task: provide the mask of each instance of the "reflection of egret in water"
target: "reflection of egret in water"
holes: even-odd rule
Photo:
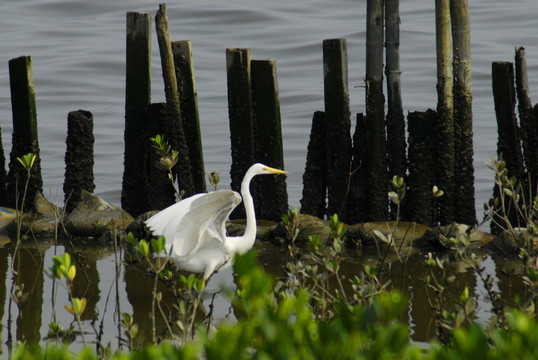
[[[152,320],[150,316],[152,304],[152,292],[154,279],[146,274],[146,269],[141,263],[134,263],[124,265],[125,294],[132,308],[132,313],[124,304],[122,311],[126,311],[131,313],[139,329],[138,334],[134,340],[136,346],[145,345],[152,342]],[[202,296],[202,308],[199,308],[197,320],[200,321],[204,320],[204,327],[208,320],[213,325],[217,325],[224,319],[235,321],[231,303],[226,294],[220,291],[224,288],[233,290],[235,286],[232,269],[228,268],[215,274],[209,280]],[[165,321],[178,319],[177,300],[174,296],[172,290],[166,286],[163,282],[159,281],[156,290],[162,294],[161,305],[167,318],[166,320],[157,309],[155,319],[156,333],[159,338],[170,338]],[[180,296],[185,296],[185,304],[189,303],[191,294],[187,295],[181,285],[176,285],[176,290],[180,292]],[[185,273],[179,272],[173,274],[174,282],[179,283],[178,277],[182,275],[189,276]],[[181,332],[176,326],[171,325],[175,335],[181,336]],[[205,318],[211,311],[211,319]]]
[[[170,258],[180,269],[192,272],[203,272],[204,279],[208,279],[214,271],[230,265],[235,254],[243,254],[252,248],[256,237],[256,219],[253,201],[249,187],[253,176],[268,174],[286,174],[286,172],[257,163],[251,166],[246,173],[241,184],[241,197],[237,192],[229,190],[222,190],[204,194],[197,194],[181,201],[161,211],[146,221],[146,224],[155,235],[163,235],[166,239],[166,251],[170,254]],[[235,237],[226,236],[225,223],[230,213],[241,201],[242,195],[247,221],[244,235]]]

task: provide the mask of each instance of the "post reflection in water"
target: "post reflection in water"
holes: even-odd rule
[[[16,340],[30,342],[28,343],[40,342],[41,338],[40,332],[42,320],[44,279],[43,254],[47,248],[38,248],[34,246],[24,246],[19,248],[16,254],[11,253],[13,261],[13,269],[17,272],[12,274],[12,283],[11,294],[19,294],[11,297],[13,298],[13,306],[11,310],[18,309],[16,324]],[[8,329],[9,334],[13,329]]]
[[[84,329],[88,342],[101,341],[104,346],[110,343],[113,348],[121,346],[120,337],[126,337],[119,320],[121,312],[132,314],[139,330],[134,342],[135,347],[152,343],[152,320],[151,315],[154,278],[141,263],[122,262],[123,253],[120,249],[116,254],[112,246],[85,246],[73,249],[72,261],[76,264],[77,273],[73,287],[74,296],[87,298],[87,308],[82,316]],[[0,247],[0,275],[4,280],[0,285],[1,334],[3,342],[10,341],[45,342],[50,321],[56,321],[66,329],[72,326],[78,331],[78,325],[64,307],[69,301],[66,290],[58,281],[53,293],[54,281],[44,274],[44,269],[50,269],[53,255],[63,255],[65,247],[30,244],[21,247],[13,263],[17,275],[11,272],[12,246]],[[413,341],[425,341],[435,338],[438,328],[429,301],[435,297],[434,291],[429,291],[429,299],[424,280],[431,273],[425,264],[426,255],[417,251],[402,263],[396,255],[389,253],[383,269],[382,282],[390,281],[388,289],[398,289],[409,301],[407,309],[401,316],[401,321],[408,323]],[[475,314],[477,322],[487,323],[493,314],[493,309],[483,282],[465,261],[456,261],[452,259],[446,276],[454,275],[454,281],[447,285],[444,292],[445,308],[451,311],[466,286],[478,305]],[[521,276],[524,270],[521,261],[516,256],[490,255],[476,250],[476,255],[483,258],[484,276],[491,275],[494,279],[494,288],[501,293],[505,306],[516,306],[514,299],[518,296],[524,300],[525,296]],[[211,311],[211,325],[217,325],[222,321],[236,322],[236,315],[229,299],[221,289],[228,288],[233,294],[235,279],[231,268],[219,272],[211,278],[202,297],[203,310],[198,313],[198,320]],[[175,321],[179,318],[174,292],[159,280],[156,291],[162,293],[162,313],[156,306],[155,313],[156,334],[158,341],[170,337],[167,323],[177,336],[182,336]],[[254,247],[258,254],[258,262],[267,272],[278,278],[285,276],[283,269],[289,258],[286,248],[265,242],[260,242]],[[377,266],[380,255],[369,249],[358,252],[347,249],[348,259],[342,263],[340,273],[345,283],[359,273],[366,265]],[[190,274],[174,271],[173,276],[177,282],[178,296],[186,296],[179,284],[179,276]],[[449,251],[433,254],[438,257],[451,256]],[[433,275],[440,278],[442,274],[439,268],[434,268]],[[83,344],[79,335],[76,340],[77,347]],[[100,327],[104,327],[101,335],[96,334]]]

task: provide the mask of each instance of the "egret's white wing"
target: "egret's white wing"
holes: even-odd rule
[[[206,194],[198,194],[177,203],[163,210],[146,221],[146,224],[154,234],[165,236],[167,245],[173,246],[173,253],[177,256],[186,256],[194,254],[201,248],[209,246],[219,246],[214,242],[224,242],[226,232],[225,223],[232,210],[242,201],[239,194],[230,190],[221,190]]]

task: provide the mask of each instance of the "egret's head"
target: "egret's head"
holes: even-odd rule
[[[249,172],[253,172],[255,174],[253,175],[272,174],[287,174],[287,172],[283,170],[272,168],[266,165],[260,163],[256,163],[249,168]]]

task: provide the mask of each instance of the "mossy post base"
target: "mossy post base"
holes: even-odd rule
[[[91,193],[95,190],[93,167],[94,165],[94,143],[95,139],[93,133],[93,116],[89,111],[79,110],[68,113],[65,162],[66,166],[63,189],[65,196],[64,200],[66,212],[71,212],[81,200],[81,191],[85,190]]]
[[[284,169],[284,161],[281,126],[281,120],[276,67],[276,60],[251,60],[251,79],[253,106],[255,122],[254,126],[255,148],[255,161],[260,162],[275,168]],[[269,220],[280,221],[288,209],[288,196],[286,186],[286,177],[279,175],[253,178],[257,191],[257,196],[255,203],[257,217]]]
[[[316,111],[313,116],[310,138],[308,145],[305,171],[303,175],[303,189],[300,213],[312,215],[322,219],[327,215],[326,202],[326,191],[327,187],[326,180],[326,154],[325,156],[326,126],[325,113],[321,111]]]
[[[409,148],[409,174],[407,184],[409,189],[406,196],[406,211],[410,220],[430,226],[437,225],[437,209],[434,198],[432,194],[432,188],[435,183],[434,165],[435,155],[435,145],[436,139],[433,129],[436,113],[432,110],[425,112],[413,112],[408,114]]]
[[[43,192],[43,183],[41,174],[40,155],[38,140],[38,134],[37,117],[33,76],[32,60],[30,56],[23,56],[9,61],[9,66],[12,110],[13,118],[13,129],[12,144],[6,190],[7,196],[7,205],[14,208],[21,208],[25,185],[28,178],[27,171],[16,159],[30,153],[34,153],[37,157],[31,171],[24,208],[28,209],[33,203],[36,192]]]
[[[367,142],[366,119],[363,113],[356,114],[356,124],[353,136],[352,165],[350,183],[350,190],[348,196],[348,221],[351,225],[369,220],[368,188],[369,184],[368,170],[366,166],[368,153]]]
[[[176,192],[169,179],[167,171],[163,170],[154,165],[159,161],[159,156],[155,151],[149,138],[155,137],[156,135],[165,133],[170,127],[174,121],[170,116],[166,103],[152,103],[146,110],[146,115],[149,125],[146,130],[145,135],[146,139],[144,149],[144,154],[141,160],[144,167],[144,175],[147,179],[146,183],[146,187],[139,192],[144,194],[141,200],[142,212],[164,209],[176,202]]]
[[[200,128],[196,83],[194,73],[194,66],[191,41],[172,41],[172,48],[177,84],[179,95],[181,116],[186,143],[189,151],[189,157],[193,183],[195,193],[207,192],[206,185],[203,152]]]
[[[328,39],[323,41],[324,96],[326,128],[326,137],[325,144],[327,175],[327,192],[328,198],[327,215],[330,216],[336,213],[342,221],[347,221],[347,197],[349,189],[351,158],[350,113],[349,100],[347,56],[347,44],[345,39]]]
[[[126,56],[125,124],[124,139],[125,146],[124,155],[124,168],[121,199],[122,208],[135,217],[148,209],[140,203],[140,190],[147,187],[147,179],[145,165],[141,160],[145,155],[145,149],[144,145],[150,140],[145,137],[147,133],[145,129],[148,125],[148,120],[146,116],[146,109],[151,101],[151,15],[147,13],[127,12]]]
[[[228,98],[228,106],[230,130],[232,163],[230,172],[231,178],[231,188],[236,191],[240,191],[241,183],[244,176],[249,167],[255,162],[254,148],[254,116],[252,98],[251,71],[251,53],[250,49],[226,49],[226,55]],[[244,206],[240,205],[233,212],[231,218],[245,218]],[[255,184],[251,184],[251,192],[255,197],[256,191]]]

